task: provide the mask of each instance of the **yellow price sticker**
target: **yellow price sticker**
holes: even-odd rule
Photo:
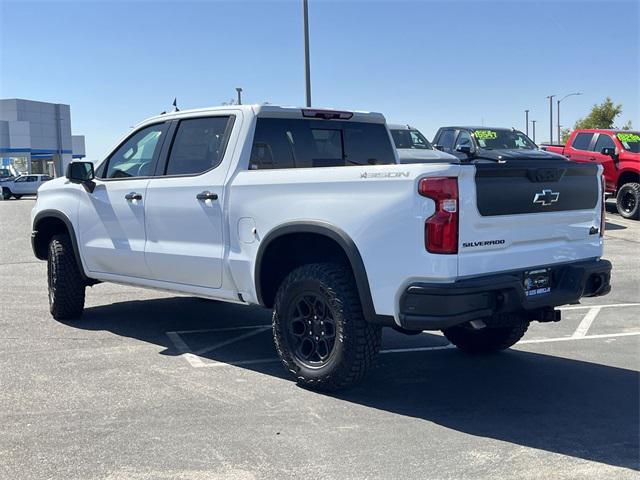
[[[484,140],[489,139],[496,139],[498,134],[494,131],[486,130],[476,130],[474,133],[475,137],[478,139]]]
[[[634,143],[636,142],[640,142],[640,135],[632,133],[618,133],[617,135],[618,139],[622,142],[630,142]]]

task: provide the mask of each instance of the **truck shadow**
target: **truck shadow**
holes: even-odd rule
[[[513,350],[489,356],[471,356],[453,349],[380,355],[377,364],[363,384],[349,390],[330,395],[337,399],[435,423],[460,432],[625,468],[639,469],[640,408],[639,375],[633,370],[543,354]],[[164,355],[180,354],[165,332],[208,329],[248,325],[264,326],[270,324],[270,312],[260,309],[185,297],[139,301],[128,301],[86,309],[82,322],[71,324],[74,328],[108,331],[165,347]],[[234,362],[238,359],[276,357],[269,329],[247,340],[236,342],[228,349],[215,349],[201,355],[203,361]],[[289,378],[278,362],[240,364],[244,368],[274,377]],[[220,341],[219,335],[215,340],[205,335],[182,333],[183,338],[194,351]],[[390,331],[394,342],[405,342],[410,347],[417,337],[405,337]],[[432,345],[442,344],[442,337],[424,334],[420,338]],[[425,443],[438,442],[437,438],[424,438]],[[210,374],[215,377],[217,369],[210,369]]]

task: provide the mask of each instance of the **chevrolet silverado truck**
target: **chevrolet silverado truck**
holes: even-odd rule
[[[605,129],[578,129],[571,133],[565,145],[543,145],[542,148],[550,152],[561,154],[574,161],[578,162],[603,165],[606,193],[615,197],[618,212],[622,217],[636,220],[640,219],[640,132]]]
[[[96,168],[91,162],[70,162],[66,176],[43,184],[32,212],[32,245],[36,258],[48,261],[48,295],[51,315],[56,319],[79,319],[83,312],[86,288],[102,281],[160,289],[241,304],[257,304],[273,310],[273,337],[283,365],[301,385],[326,391],[352,385],[364,376],[380,347],[383,326],[407,333],[440,329],[455,346],[473,353],[493,352],[513,346],[524,334],[531,321],[556,321],[561,313],[553,307],[578,302],[581,297],[604,295],[609,291],[611,264],[600,257],[603,251],[601,167],[560,159],[498,161],[477,157],[465,164],[399,164],[384,117],[377,113],[243,105],[176,112],[151,118],[129,132]]]

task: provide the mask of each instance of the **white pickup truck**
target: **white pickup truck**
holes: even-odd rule
[[[273,310],[273,337],[284,365],[302,385],[327,390],[347,386],[361,379],[380,347],[383,325],[407,333],[439,329],[457,346],[470,352],[489,352],[510,347],[522,337],[531,321],[559,321],[558,305],[578,302],[581,297],[608,293],[611,263],[601,259],[603,223],[601,167],[563,160],[491,159],[475,158],[455,164],[400,164],[382,114],[263,106],[229,106],[164,114],[140,123],[96,168],[89,162],[71,162],[66,176],[42,185],[32,215],[32,247],[37,258],[48,261],[49,308],[55,319],[79,318],[83,311],[86,286],[105,281],[161,289],[232,302],[261,305]]]

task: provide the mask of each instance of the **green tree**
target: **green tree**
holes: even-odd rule
[[[615,105],[610,97],[607,97],[602,103],[593,105],[590,113],[585,117],[578,120],[575,125],[574,129],[586,129],[590,128],[605,129],[616,128],[614,124],[615,120],[622,112],[622,105],[620,104]],[[621,128],[626,129],[631,129],[631,122],[629,121]]]

